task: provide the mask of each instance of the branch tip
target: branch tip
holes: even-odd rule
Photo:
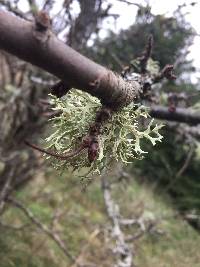
[[[153,35],[149,35],[145,49],[143,52],[141,57],[139,58],[141,70],[141,73],[144,74],[147,72],[147,64],[150,57],[151,57],[153,45]]]

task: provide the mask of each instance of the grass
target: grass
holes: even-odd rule
[[[111,243],[108,239],[108,235],[110,224],[105,213],[103,199],[98,177],[84,190],[79,180],[69,174],[65,174],[60,177],[54,171],[49,170],[46,175],[38,174],[36,178],[20,191],[16,193],[16,198],[22,202],[44,223],[51,227],[52,216],[56,214],[53,227],[60,235],[67,246],[68,250],[73,256],[78,257],[80,262],[91,262],[101,267],[108,267],[113,266],[113,256],[111,250]],[[183,220],[178,216],[171,206],[170,202],[166,197],[156,194],[150,186],[138,184],[133,177],[128,184],[121,186],[115,186],[113,192],[113,196],[119,203],[123,216],[127,218],[140,217],[142,216],[144,220],[158,220],[159,222],[156,228],[163,231],[164,234],[160,235],[153,233],[148,233],[142,236],[142,238],[134,242],[133,246],[135,251],[135,260],[138,267],[200,267],[200,256],[199,251],[200,235]],[[34,225],[29,225],[22,230],[15,231],[11,229],[1,227],[0,236],[0,267],[75,267],[52,240],[51,240]],[[20,225],[29,223],[28,219],[17,208],[9,208],[5,213],[3,219],[7,224],[14,225]],[[133,234],[138,230],[135,228],[130,228],[126,232]]]

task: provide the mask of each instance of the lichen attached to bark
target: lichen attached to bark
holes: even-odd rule
[[[146,152],[142,150],[141,139],[147,139],[154,145],[162,140],[162,137],[159,131],[163,125],[154,124],[148,113],[147,107],[132,103],[119,111],[113,112],[111,118],[104,124],[98,137],[99,149],[97,159],[91,163],[88,160],[88,155],[84,150],[77,155],[65,161],[49,157],[52,161],[55,168],[62,170],[71,168],[72,170],[87,176],[87,175],[100,174],[105,167],[109,167],[109,164],[114,161],[121,161],[126,164],[130,163],[136,159],[141,159]],[[58,111],[59,115],[51,119],[50,119],[53,128],[53,132],[50,136],[46,138],[47,148],[53,150],[57,153],[66,153],[78,147],[82,139],[86,136],[91,125],[95,120],[96,114],[101,108],[101,104],[98,99],[84,92],[74,89],[65,96],[60,99],[51,95],[51,101],[54,111]]]

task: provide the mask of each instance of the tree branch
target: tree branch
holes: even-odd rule
[[[200,124],[200,114],[199,112],[195,112],[191,110],[184,108],[176,108],[176,110],[172,112],[173,111],[169,111],[168,107],[156,106],[154,106],[150,108],[150,112],[149,113],[152,117],[163,120],[180,122],[183,123],[187,123],[193,125],[195,125]]]
[[[126,105],[140,96],[142,85],[135,81],[126,81],[109,70],[85,57],[60,41],[50,30],[48,26],[48,19],[44,13],[39,19],[40,24],[38,27],[38,16],[35,23],[26,21],[12,15],[11,13],[0,10],[0,48],[15,55],[24,60],[45,70],[61,79],[66,86],[70,88],[74,87],[87,92],[99,98],[103,104],[116,109]],[[195,125],[200,123],[200,114],[185,109],[177,108],[174,112],[170,112],[166,107],[157,106],[150,109],[150,116],[160,119],[172,121],[183,122]]]
[[[115,267],[119,267],[124,266],[122,267],[127,267],[136,266],[133,262],[133,257],[131,247],[126,243],[125,236],[121,228],[120,221],[119,207],[118,206],[113,200],[111,194],[111,187],[108,181],[108,177],[105,176],[105,174],[101,176],[101,183],[104,199],[104,201],[106,208],[107,213],[112,223],[113,233],[112,233],[116,243],[115,249],[115,253],[119,256],[119,258],[115,266]]]
[[[117,108],[126,104],[134,100],[138,95],[141,87],[137,81],[128,82],[124,81],[121,77],[116,75],[111,71],[83,56],[66,45],[57,38],[50,30],[43,27],[38,27],[38,20],[36,24],[25,21],[7,12],[0,10],[0,48],[22,59],[47,71],[69,84],[70,87],[74,87],[90,93],[100,99],[102,103],[111,107]]]

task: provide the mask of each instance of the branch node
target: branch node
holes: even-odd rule
[[[168,63],[156,77],[155,77],[153,82],[155,83],[160,82],[163,78],[167,78],[169,80],[175,80],[177,77],[174,75],[173,70],[174,70],[174,66],[169,64]]]
[[[35,38],[41,42],[44,43],[47,41],[50,35],[51,21],[50,17],[49,16],[46,12],[42,11],[39,11],[35,16],[35,24],[34,33],[33,33]]]
[[[89,86],[93,87],[97,89],[99,88],[100,84],[100,79],[97,79],[89,83]]]
[[[35,22],[36,30],[41,32],[48,31],[46,30],[50,29],[51,25],[51,21],[49,15],[44,11],[40,11],[36,14],[35,18]]]

